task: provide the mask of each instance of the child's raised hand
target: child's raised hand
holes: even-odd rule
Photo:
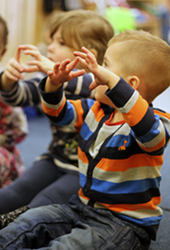
[[[5,68],[3,73],[1,77],[1,89],[5,91],[9,90],[13,87],[14,83],[20,79],[23,79],[23,77],[22,73],[26,71],[26,66],[20,62],[20,58],[21,52],[18,48],[16,54],[14,58],[10,59]]]
[[[82,48],[82,52],[76,51],[75,50],[74,55],[78,57],[80,62],[81,62],[84,67],[88,68],[89,71],[93,73],[95,77],[95,81],[92,82],[89,87],[91,91],[92,90],[94,89],[99,85],[107,85],[108,81],[107,75],[105,73],[105,69],[99,65],[98,64],[96,59],[93,53],[88,50],[87,48],[83,47]]]
[[[84,74],[85,72],[85,70],[79,70],[73,71],[79,61],[79,58],[77,57],[71,62],[70,63],[70,59],[67,59],[60,63],[61,62],[56,63],[53,68],[53,71],[50,71],[46,74],[48,74],[49,78],[46,83],[45,90],[47,92],[55,91],[60,88],[61,85],[65,82],[69,81],[74,78],[76,78]]]
[[[121,78],[109,70],[99,65],[98,64],[96,59],[93,53],[88,50],[87,48],[83,47],[82,48],[82,52],[76,51],[75,50],[74,55],[78,57],[83,66],[84,66],[95,75],[95,80],[90,84],[89,89],[91,90],[95,89],[98,85],[107,85],[110,89],[114,87],[117,83],[119,80]]]
[[[31,66],[26,69],[26,72],[35,72],[40,71],[45,73],[46,75],[48,71],[53,69],[54,63],[46,57],[42,55],[41,54],[37,47],[33,45],[25,44],[27,45],[20,45],[19,48],[21,50],[23,50],[25,55],[29,55],[33,57],[34,59],[35,60],[28,61],[27,64]]]

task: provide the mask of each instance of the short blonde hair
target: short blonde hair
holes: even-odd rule
[[[153,100],[166,89],[169,87],[170,81],[170,48],[168,44],[160,38],[151,34],[148,32],[140,30],[141,31],[133,30],[127,30],[112,38],[107,45],[110,46],[116,43],[122,43],[122,48],[120,53],[120,57],[121,72],[125,72],[125,74],[136,75],[142,79],[146,86],[148,91],[147,99]]]
[[[93,11],[85,10],[73,10],[65,12],[57,13],[53,18],[53,22],[50,29],[50,33],[51,39],[55,32],[61,27],[61,34],[65,44],[75,50],[80,50],[82,46],[84,46],[89,49],[95,49],[97,52],[97,60],[99,64],[103,63],[104,54],[107,48],[108,41],[113,37],[114,33],[113,29],[110,23],[102,16],[98,14]]]

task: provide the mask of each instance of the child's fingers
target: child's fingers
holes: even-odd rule
[[[82,50],[85,54],[86,52],[86,58],[84,59],[88,58],[92,63],[97,63],[95,55],[89,50],[87,48],[83,47],[82,46]]]
[[[89,52],[86,56],[86,61],[89,60],[90,60],[91,63],[96,64],[97,64],[96,58],[95,58],[94,54],[90,53]]]
[[[85,74],[86,71],[83,69],[82,70],[72,71],[72,77],[75,78],[76,78]]]
[[[53,72],[54,70],[54,73],[57,73],[60,66],[60,62],[59,62],[55,63],[55,65],[53,67],[53,71],[47,71],[49,72]]]
[[[6,72],[6,77],[11,80],[15,82],[19,80],[18,79],[17,77],[13,75],[8,72]]]
[[[35,59],[41,61],[41,56],[39,52],[39,51],[28,50],[24,50],[24,54],[27,55],[34,57]]]
[[[100,86],[95,82],[97,81],[94,81],[90,84],[89,89],[92,91],[93,90],[98,86]]]
[[[41,66],[41,62],[37,61],[38,60],[34,60],[32,61],[28,61],[27,63],[28,65],[32,65],[36,66],[40,68]]]
[[[87,54],[88,53],[93,53],[85,47],[84,46],[80,49]]]
[[[77,65],[79,61],[79,59],[77,56],[74,60],[67,65],[67,70],[70,71],[71,71],[75,68],[76,68]]]
[[[18,81],[18,79],[23,79],[23,75],[18,72],[18,71],[13,68],[11,70],[10,67],[8,71],[7,69],[5,72],[5,74],[7,77],[8,78],[14,81]]]
[[[16,61],[20,63],[21,51],[21,50],[23,50],[18,47],[15,57]]]
[[[83,66],[88,67],[88,65],[86,61],[80,57],[78,57],[78,58],[80,62]]]
[[[80,57],[85,58],[87,54],[92,54],[93,56],[93,53],[91,51],[84,47],[81,48],[82,52],[80,51],[74,51],[74,54],[77,56],[82,56]]]
[[[88,52],[87,54],[77,51],[75,51],[74,54],[76,56],[80,59],[80,61],[84,66],[86,62],[87,63],[97,63],[96,60],[96,59],[93,53],[89,52],[91,53]]]
[[[82,58],[85,59],[87,55],[85,53],[78,51],[74,51],[73,53],[74,55]]]
[[[70,59],[65,59],[65,60],[61,62],[60,67],[59,69],[63,71],[64,70],[65,70],[67,66],[70,62]]]
[[[26,44],[24,45],[19,45],[18,48],[22,50],[34,50],[38,51],[38,48],[35,46],[30,44]]]
[[[9,62],[7,66],[6,67],[7,71],[9,69],[11,71],[15,69],[16,70],[19,72],[23,72],[24,70],[24,66],[18,62],[15,58],[12,58]]]
[[[47,74],[50,78],[51,77],[53,76],[53,71],[48,71]]]
[[[27,50],[39,52],[38,48],[36,46],[27,44],[25,45],[19,45],[16,53],[15,59],[19,62],[20,62],[21,50],[25,50],[23,51]]]
[[[32,66],[30,67],[26,67],[24,70],[24,72],[31,73],[31,72],[35,72],[39,71],[39,68],[36,66]]]

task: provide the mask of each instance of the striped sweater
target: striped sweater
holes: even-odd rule
[[[155,239],[158,226],[162,216],[162,209],[158,206],[161,201],[161,197],[159,188],[161,177],[160,170],[163,163],[163,152],[170,138],[170,115],[163,111],[152,108],[148,104],[136,91],[121,78],[117,85],[112,89],[107,91],[106,94],[123,115],[124,120],[114,124],[110,123],[110,120],[114,114],[114,109],[111,107],[90,99],[84,99],[73,101],[66,100],[62,87],[58,91],[49,93],[44,92],[44,87],[46,79],[43,79],[39,86],[42,97],[42,106],[44,111],[51,120],[56,124],[63,125],[79,132],[80,136],[78,148],[78,155],[81,187],[78,194],[82,202],[97,208],[109,209],[117,216],[123,219],[143,227],[150,235],[151,239]]]

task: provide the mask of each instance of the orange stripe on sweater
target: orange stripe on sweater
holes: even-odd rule
[[[127,170],[128,169],[133,168],[146,166],[153,167],[164,164],[163,163],[163,157],[161,156],[157,156],[151,157],[146,155],[140,154],[136,154],[138,155],[133,155],[127,159],[117,159],[119,160],[113,159],[115,160],[110,159],[102,158],[100,162],[95,166],[105,171],[109,171],[122,172]]]
[[[99,122],[102,118],[103,117],[105,116],[103,109],[101,109],[101,106],[99,102],[97,100],[95,103],[91,108],[91,109],[95,116],[96,121]]]
[[[164,146],[165,144],[165,136],[156,146],[152,147],[143,147],[140,145],[141,148],[148,152],[153,152],[158,150]]]
[[[66,98],[64,96],[64,99],[60,107],[56,110],[52,108],[48,107],[42,102],[42,107],[44,112],[49,115],[52,116],[53,116],[57,117],[63,108],[66,102]]]
[[[147,111],[148,107],[148,103],[143,99],[142,98],[140,95],[137,101],[130,111],[126,114],[127,113],[123,113],[123,115],[126,121],[130,126],[134,126],[140,122],[140,121],[145,115]]]
[[[82,189],[81,187],[78,192],[78,195],[83,198],[87,200],[91,200],[83,194]]]
[[[162,116],[168,118],[170,121],[170,114],[166,112],[166,113],[161,112],[158,110],[154,110],[154,113],[160,116]]]
[[[88,159],[83,151],[82,152],[79,146],[78,147],[78,156],[80,160],[84,163],[88,164]]]
[[[75,100],[77,101],[69,100],[71,104],[73,104],[76,110],[77,114],[77,120],[75,124],[75,127],[78,131],[79,132],[84,121],[83,120],[83,116],[84,112],[81,104],[81,100]]]
[[[114,203],[114,205],[103,203],[101,203],[103,206],[110,210],[120,213],[124,211],[133,211],[141,209],[145,209],[154,210],[156,209],[158,204],[160,204],[161,200],[161,197],[153,197],[152,200],[146,203],[138,204],[119,204],[115,205]]]

